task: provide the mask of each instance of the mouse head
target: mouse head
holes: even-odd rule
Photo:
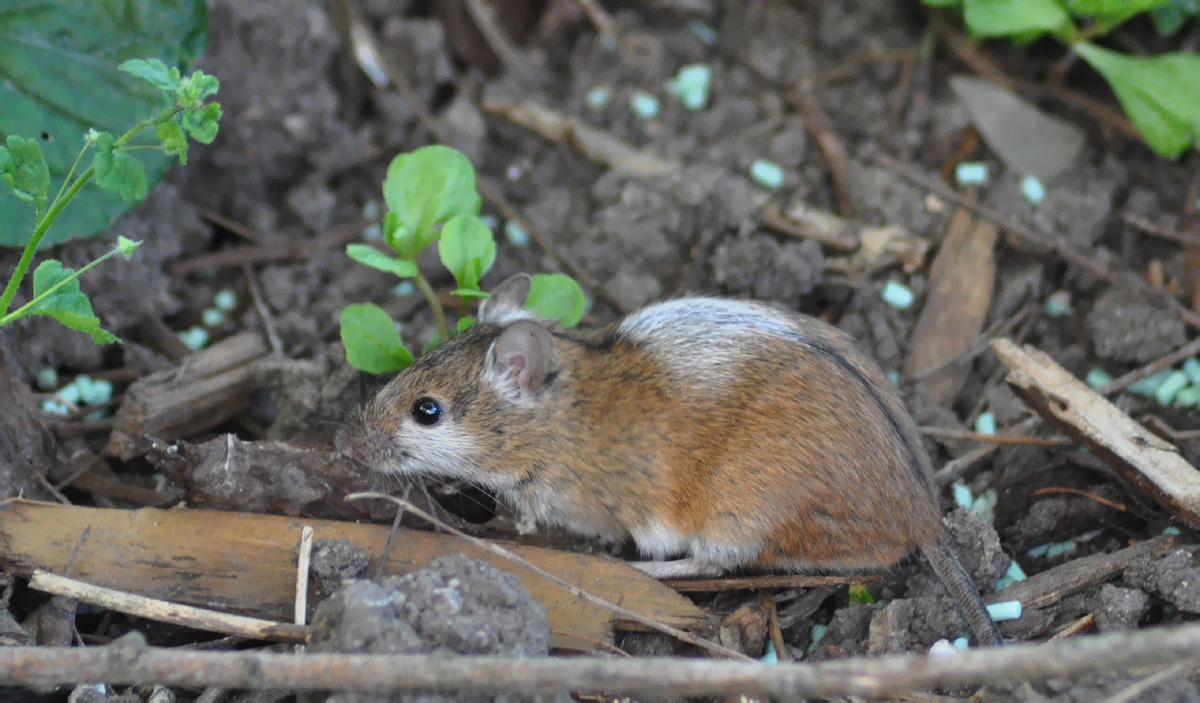
[[[515,481],[513,473],[525,467],[507,465],[505,458],[522,434],[520,423],[534,419],[550,384],[558,375],[552,322],[537,318],[522,308],[530,288],[530,277],[521,274],[505,281],[480,305],[477,324],[427,353],[393,379],[361,412],[353,426],[340,434],[337,441],[339,451],[381,473],[434,475],[466,479],[493,488],[501,489]]]

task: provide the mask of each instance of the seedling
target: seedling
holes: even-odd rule
[[[429,348],[451,337],[451,328],[438,295],[417,266],[417,254],[436,241],[440,260],[453,276],[458,287],[450,293],[460,299],[462,310],[469,299],[487,298],[489,294],[480,289],[480,281],[494,264],[496,247],[491,228],[478,216],[482,203],[476,188],[475,170],[464,154],[443,145],[431,145],[396,157],[390,164],[382,190],[387,207],[382,223],[383,238],[395,257],[363,243],[347,245],[346,254],[357,262],[412,282],[428,301],[439,329]],[[401,370],[411,364],[415,356],[402,343],[396,323],[379,306],[369,303],[346,306],[340,317],[341,335],[349,364],[368,373],[379,374]],[[582,291],[573,278],[560,274],[534,275],[525,307],[540,316],[554,319],[569,327],[578,323],[587,305]],[[463,332],[475,323],[475,318],[463,315],[454,324],[454,333]]]
[[[1167,35],[1177,30],[1187,16],[1200,13],[1200,4],[1192,0],[923,0],[927,6],[958,9],[969,32],[980,38],[1009,37],[1022,45],[1048,34],[1067,46],[1105,78],[1131,120],[1151,148],[1164,157],[1175,158],[1200,139],[1200,56],[1187,53],[1166,53],[1148,57],[1134,57],[1099,46],[1090,40],[1104,35],[1138,14],[1150,12],[1160,31]]]
[[[198,71],[184,78],[176,67],[168,69],[161,61],[135,59],[122,63],[119,69],[153,84],[163,92],[163,108],[157,115],[139,122],[118,138],[108,133],[91,130],[55,198],[47,205],[50,175],[39,141],[11,134],[0,148],[0,174],[20,201],[35,208],[35,225],[21,258],[0,299],[0,327],[34,314],[52,317],[70,329],[90,334],[96,345],[121,341],[101,327],[88,298],[80,289],[79,276],[118,253],[129,260],[140,243],[120,236],[115,248],[75,272],[54,258],[42,261],[33,273],[33,299],[13,312],[8,311],[44,235],[70,201],[92,180],[102,189],[115,192],[128,201],[145,198],[148,178],[141,164],[130,153],[136,150],[160,150],[186,163],[188,138],[208,144],[215,138],[221,111],[219,104],[204,101],[218,91],[218,79]],[[153,128],[156,144],[134,143],[136,137]],[[90,150],[94,150],[91,163],[79,176],[74,175]]]

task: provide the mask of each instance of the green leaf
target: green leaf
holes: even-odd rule
[[[923,4],[927,6],[939,8],[956,8],[962,5],[962,0],[923,0]]]
[[[974,35],[984,37],[1005,36],[1032,31],[1060,31],[1070,26],[1071,21],[1069,16],[1056,0],[964,0],[964,22]]]
[[[381,374],[401,370],[412,363],[413,357],[403,344],[393,321],[384,310],[373,304],[358,304],[347,306],[340,315],[341,337],[345,348],[347,360],[354,367],[371,374]]]
[[[854,584],[849,587],[849,602],[852,604],[870,604],[876,602],[874,597],[869,593],[864,585],[860,584]]]
[[[1171,0],[1068,0],[1068,5],[1073,13],[1079,16],[1096,18],[1096,26],[1090,31],[1096,34],[1106,33],[1131,18],[1138,14],[1156,9],[1160,6],[1167,4]]]
[[[442,262],[452,274],[461,289],[477,291],[481,277],[493,266],[496,252],[496,245],[490,228],[476,215],[456,215],[446,223],[442,230],[438,245],[438,251]]]
[[[50,176],[40,145],[33,139],[26,139],[16,135],[8,135],[7,140],[7,147],[0,147],[0,173],[11,188],[17,199],[26,204],[32,204],[40,212],[47,201]],[[0,215],[0,225],[4,221]]]
[[[1125,111],[1151,148],[1164,157],[1175,159],[1200,137],[1200,56],[1179,53],[1159,55],[1151,58],[1131,57],[1082,41],[1073,47],[1077,54],[1106,78]]]
[[[157,58],[169,67],[185,68],[204,51],[208,32],[206,0],[124,0],[115,3],[90,0],[33,1],[29,0],[0,0],[0,140],[11,134],[34,138],[41,144],[50,175],[49,194],[57,193],[84,143],[84,135],[90,127],[119,135],[162,109],[162,88],[118,69],[125,60]],[[44,246],[99,234],[133,205],[116,194],[90,185],[82,189],[49,229],[42,242]],[[23,246],[35,227],[32,209],[19,206],[15,195],[0,191],[0,246]],[[146,170],[148,187],[159,181],[175,158],[157,151],[137,151],[137,158]],[[137,145],[151,143],[153,133],[136,141]]]
[[[208,103],[202,108],[193,108],[184,111],[181,116],[182,127],[192,138],[201,143],[210,144],[215,138],[218,131],[218,123],[222,113],[220,103]]]
[[[198,70],[192,74],[178,81],[179,85],[179,101],[183,106],[188,108],[195,107],[206,98],[217,93],[219,89],[219,80],[213,76]]]
[[[145,197],[147,190],[147,176],[145,170],[131,155],[113,147],[114,140],[110,134],[102,133],[96,141],[97,151],[93,158],[96,184],[105,190],[118,192],[124,200],[140,200]]]
[[[152,58],[148,60],[131,59],[119,64],[119,70],[147,81],[168,93],[174,93],[178,88],[179,75],[176,68],[176,75],[172,76],[169,68],[160,59]]]
[[[477,323],[477,318],[470,316],[464,316],[458,320],[456,327],[456,332],[461,333],[473,326]]]
[[[401,260],[387,255],[368,245],[351,244],[346,247],[346,254],[355,261],[367,266],[383,271],[392,273],[401,278],[415,278],[419,272],[417,265],[413,262]]]
[[[451,294],[462,298],[474,298],[485,299],[489,297],[489,293],[476,289],[459,288],[451,292]]]
[[[417,253],[439,236],[436,227],[461,214],[477,215],[483,203],[476,189],[475,172],[469,160],[461,152],[442,145],[430,145],[409,153],[399,155],[390,163],[383,187],[384,197],[390,211],[397,215],[397,227],[388,242],[403,259],[415,259]]]
[[[188,144],[187,137],[179,123],[174,118],[159,124],[156,128],[156,137],[160,142],[167,154],[177,156],[181,164],[187,163]]]
[[[578,323],[586,311],[587,302],[582,290],[576,281],[566,274],[537,274],[532,276],[530,292],[523,307],[538,316],[556,320],[565,326],[571,327]]]
[[[140,241],[134,241],[122,236],[118,236],[118,241],[117,248],[120,253],[126,260],[130,260],[134,252],[143,243]]]
[[[119,341],[115,336],[100,327],[100,320],[94,315],[92,307],[86,295],[81,292],[78,277],[71,278],[76,273],[72,269],[64,268],[58,260],[50,259],[42,262],[35,270],[33,275],[34,297],[42,295],[61,282],[67,281],[47,297],[30,306],[26,313],[52,317],[68,328],[91,335],[94,343],[99,344],[113,343]]]

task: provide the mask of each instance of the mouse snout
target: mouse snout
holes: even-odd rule
[[[355,461],[369,465],[374,464],[378,458],[384,455],[391,440],[390,434],[384,428],[374,426],[364,427],[343,427],[335,434],[334,443],[336,451],[343,456]]]

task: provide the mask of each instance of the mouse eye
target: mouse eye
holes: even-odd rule
[[[431,426],[439,422],[443,414],[442,406],[435,399],[428,397],[423,397],[415,401],[411,410],[411,414],[418,424],[426,426]]]

